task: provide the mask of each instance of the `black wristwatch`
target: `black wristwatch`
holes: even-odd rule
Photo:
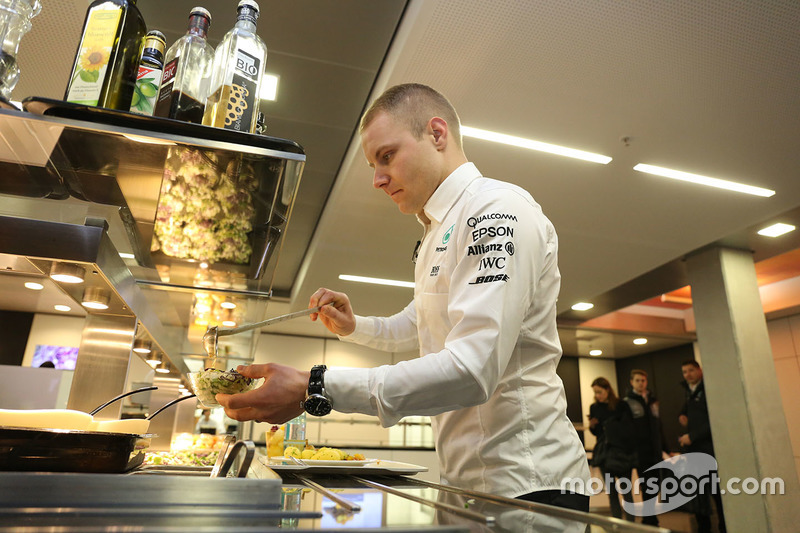
[[[325,365],[315,365],[310,372],[309,384],[305,400],[300,404],[306,412],[314,416],[324,416],[330,413],[332,409],[332,401],[325,395],[324,382],[324,374],[327,368]]]

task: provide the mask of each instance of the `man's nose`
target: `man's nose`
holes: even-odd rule
[[[384,173],[377,169],[376,169],[373,176],[373,186],[378,189],[379,189],[388,184],[389,180],[388,176]]]

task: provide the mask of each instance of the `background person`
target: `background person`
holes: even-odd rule
[[[659,471],[646,472],[647,469],[661,461],[665,454],[670,454],[662,431],[658,402],[654,394],[647,389],[648,375],[644,370],[635,369],[630,372],[630,383],[631,387],[624,398],[631,411],[634,428],[634,440],[637,458],[636,465],[637,473],[641,481],[642,501],[651,501],[658,497],[659,491],[651,489],[649,485],[660,480]],[[643,516],[642,523],[650,525],[658,525],[657,515]]]
[[[219,422],[211,417],[211,409],[203,409],[200,418],[197,423],[194,432],[200,434],[205,433],[216,435],[217,434],[222,434],[222,427]]]
[[[617,479],[625,479],[630,489],[631,474],[635,461],[634,432],[632,415],[627,403],[620,401],[608,380],[603,377],[598,377],[590,384],[593,390],[595,401],[590,407],[589,421],[591,433],[598,438],[593,455],[592,464],[600,468],[606,485],[612,516],[620,519],[623,515],[616,486]],[[632,490],[628,490],[622,495],[626,501],[633,502]],[[633,516],[625,512],[625,519],[635,521]]]
[[[513,185],[484,177],[463,153],[458,115],[443,95],[419,83],[392,87],[373,103],[361,122],[362,147],[369,165],[374,169],[373,186],[386,193],[404,214],[415,215],[425,230],[416,255],[414,301],[391,317],[355,317],[347,295],[322,288],[311,296],[309,306],[334,303],[311,315],[343,339],[387,351],[419,350],[420,358],[371,369],[331,369],[313,378],[313,390],[323,381],[325,394],[337,411],[376,415],[386,427],[409,415],[431,415],[442,480],[448,484],[506,496],[588,511],[588,493],[578,494],[560,490],[567,480],[581,479],[588,487],[589,471],[585,453],[572,423],[566,416],[566,399],[562,382],[555,371],[562,352],[556,328],[556,300],[561,282],[557,264],[558,241],[554,228],[529,193]],[[264,386],[244,394],[217,397],[231,418],[280,423],[297,415],[311,375],[281,365],[267,364],[240,368],[242,375],[265,378]],[[311,395],[315,403],[326,401]]]
[[[703,380],[703,372],[698,362],[692,359],[682,362],[683,385],[686,395],[686,402],[679,416],[679,423],[688,431],[679,437],[679,445],[688,452],[697,452],[704,453],[714,456],[714,451],[708,409]],[[711,498],[709,494],[710,488],[706,486],[706,491],[696,497],[695,508],[695,517],[697,521],[699,533],[711,533]],[[720,533],[725,533],[726,530],[719,487],[715,487],[712,494],[716,507],[718,518],[718,528]]]

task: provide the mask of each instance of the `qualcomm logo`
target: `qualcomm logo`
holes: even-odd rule
[[[718,480],[717,473],[717,461],[713,456],[703,453],[686,453],[662,461],[648,468],[645,472],[661,469],[671,470],[672,475],[659,483],[658,477],[648,477],[645,483],[650,494],[658,494],[657,490],[660,488],[662,502],[658,502],[657,496],[641,502],[622,502],[623,509],[628,513],[635,516],[651,516],[677,509],[691,500],[699,494],[711,494],[717,487]]]
[[[450,225],[452,226],[447,230],[443,236],[442,240],[442,244],[447,244],[449,241],[452,235],[454,229],[454,225]]]

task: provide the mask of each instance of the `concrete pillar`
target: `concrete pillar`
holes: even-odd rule
[[[795,470],[790,439],[775,372],[768,332],[759,294],[752,255],[749,251],[726,248],[714,248],[698,252],[687,258],[699,347],[703,358],[704,376],[714,442],[722,488],[733,478],[754,478],[760,482],[767,478],[780,478],[784,480],[785,494],[723,494],[723,507],[729,532],[783,532],[796,531],[800,522],[800,484]]]

